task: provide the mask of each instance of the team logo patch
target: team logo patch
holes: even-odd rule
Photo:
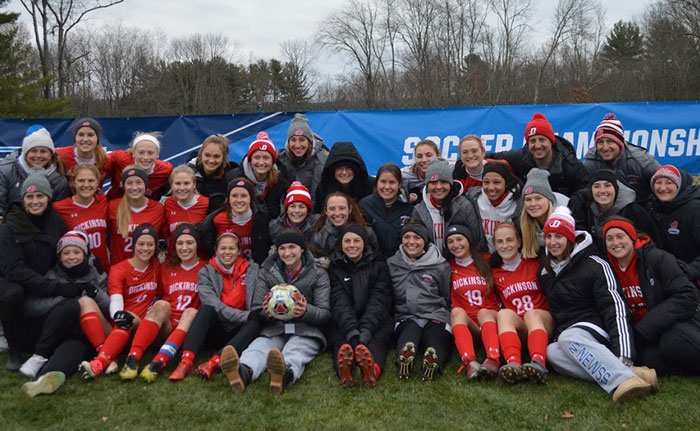
[[[528,136],[534,136],[536,134],[537,130],[537,128],[535,127],[531,127],[528,133]]]
[[[267,149],[267,145],[265,144],[262,145],[258,148],[263,151],[266,151]]]
[[[557,228],[561,225],[561,221],[559,220],[553,220],[549,223],[549,227],[553,228]]]
[[[90,122],[88,121],[83,122],[81,125],[84,126],[90,126]]]
[[[410,216],[406,215],[400,217],[400,222],[402,227],[407,224],[410,219]]]
[[[244,186],[245,184],[246,183],[242,180],[239,181],[235,184],[238,186]]]
[[[148,228],[145,228],[142,232],[143,234],[147,234],[151,232],[150,231]]]
[[[188,234],[190,233],[190,229],[189,228],[185,228],[183,231],[184,234]]]
[[[27,193],[31,193],[36,191],[36,189],[37,189],[35,185],[32,185],[28,187],[27,192]]]
[[[436,173],[432,175],[429,181],[437,181],[439,178],[437,173]]]
[[[135,170],[131,169],[133,170],[130,170],[127,174],[127,175],[131,176],[129,175],[133,175],[135,174]]]
[[[678,227],[679,224],[678,221],[673,221],[667,231],[668,233],[672,235],[676,235],[680,234],[680,230]]]
[[[295,133],[295,135],[299,136],[302,135],[303,135],[303,131],[302,129],[298,129]]]
[[[525,190],[525,194],[529,194],[532,193],[533,189],[531,186],[529,187]]]

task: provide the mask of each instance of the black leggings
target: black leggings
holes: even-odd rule
[[[237,350],[239,354],[260,334],[261,327],[259,322],[255,320],[249,320],[243,323],[232,327],[229,322],[223,322],[218,315],[213,307],[206,305],[202,305],[198,311],[188,332],[182,347],[182,351],[189,350],[198,354],[203,345],[212,348],[219,349],[216,354],[220,354],[224,345],[231,345]]]
[[[446,323],[435,321],[428,321],[426,325],[422,328],[412,319],[406,319],[398,325],[395,331],[395,335],[397,339],[396,348],[397,359],[401,349],[406,343],[411,342],[415,343],[418,355],[430,346],[436,350],[440,371],[449,358],[454,346],[454,340],[453,336],[446,328]]]
[[[655,369],[658,375],[689,374],[700,375],[700,330],[692,320],[677,323],[660,336],[657,342],[642,346],[637,345],[637,364],[644,365]]]
[[[376,334],[366,346],[369,350],[375,363],[383,370],[385,366],[390,343],[390,338],[383,334]],[[337,358],[339,349],[343,344],[350,343],[340,333],[333,330],[331,330],[329,334],[329,343],[331,347],[333,356],[333,367],[337,372]]]
[[[4,330],[5,336],[11,349],[20,349],[22,344],[22,340],[24,293],[24,289],[21,285],[11,282],[4,278],[0,278],[0,317]]]

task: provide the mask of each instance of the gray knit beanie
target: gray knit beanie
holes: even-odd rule
[[[431,161],[427,170],[426,169],[425,178],[427,182],[438,181],[443,181],[448,183],[453,184],[452,169],[448,161],[445,158],[439,157],[432,160]]]
[[[295,135],[304,137],[311,143],[315,142],[314,141],[313,133],[308,123],[308,118],[304,114],[296,113],[293,118],[288,129],[287,136],[287,143],[291,137]]]
[[[45,169],[41,168],[31,168],[27,177],[22,184],[21,192],[22,196],[28,193],[39,192],[45,194],[51,200],[53,196],[52,188],[47,178]]]
[[[556,200],[548,179],[550,172],[546,170],[538,168],[532,168],[527,175],[527,180],[525,185],[523,188],[523,197],[534,193],[539,194],[547,198],[554,205],[556,204]]]
[[[47,147],[53,154],[55,151],[54,143],[50,134],[47,129],[40,125],[32,125],[27,130],[22,143],[22,156],[26,157],[27,152],[32,149],[38,147]]]
[[[426,227],[422,224],[418,222],[408,222],[401,230],[401,238],[408,232],[412,232],[418,235],[423,239],[425,244],[423,249],[427,250],[430,242],[429,233]]]

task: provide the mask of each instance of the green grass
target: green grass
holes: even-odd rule
[[[270,429],[281,430],[304,429],[402,429],[425,430],[470,429],[493,430],[522,429],[615,429],[619,430],[654,429],[680,430],[700,428],[700,410],[697,403],[700,381],[698,377],[675,377],[662,379],[660,392],[646,399],[621,405],[613,404],[610,396],[593,384],[553,375],[546,387],[527,383],[511,387],[499,381],[471,383],[455,376],[457,364],[453,357],[444,374],[431,383],[423,383],[417,375],[406,382],[397,380],[393,366],[389,366],[374,390],[358,388],[343,391],[331,367],[331,356],[326,352],[310,364],[301,380],[279,397],[270,397],[267,391],[267,374],[250,385],[243,394],[232,394],[223,375],[219,373],[206,383],[193,376],[175,385],[167,380],[173,365],[152,386],[139,381],[124,383],[115,376],[103,377],[85,384],[75,375],[54,395],[31,399],[21,394],[22,375],[4,371],[5,354],[0,354],[0,430],[62,429],[71,430],[121,430]]]

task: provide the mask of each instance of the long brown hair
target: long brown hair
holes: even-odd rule
[[[396,164],[389,162],[382,165],[378,170],[376,174],[374,188],[375,193],[377,189],[377,183],[380,177],[384,173],[388,173],[392,175],[398,182],[399,186],[399,195],[401,192],[401,188],[403,184],[403,181],[400,169]]]
[[[222,152],[223,156],[221,165],[214,174],[213,177],[218,180],[223,178],[230,163],[228,158],[229,148],[228,140],[223,134],[215,134],[207,137],[203,142],[197,155],[196,162],[196,166],[201,166],[203,162],[202,161],[203,151],[207,145],[217,145]]]
[[[359,207],[353,199],[341,191],[336,191],[328,194],[326,197],[321,215],[313,228],[313,232],[319,232],[323,227],[327,219],[326,210],[325,212],[329,199],[333,197],[341,197],[346,199],[350,212],[347,223],[345,224],[357,224],[367,228],[367,223],[364,219],[359,208]]]
[[[419,170],[418,166],[415,161],[415,154],[418,147],[426,145],[431,147],[435,152],[437,157],[441,157],[441,153],[439,147],[435,142],[431,140],[426,139],[418,142],[414,148],[414,161],[410,169],[415,174],[420,178],[422,177],[422,174],[419,174]]]
[[[481,251],[472,248],[472,243],[468,240],[470,253],[478,273],[485,279],[487,287],[485,294],[487,296],[493,292],[495,282],[490,265],[486,260],[484,255]],[[448,260],[455,259],[454,255],[449,250],[445,242],[445,256]]]

